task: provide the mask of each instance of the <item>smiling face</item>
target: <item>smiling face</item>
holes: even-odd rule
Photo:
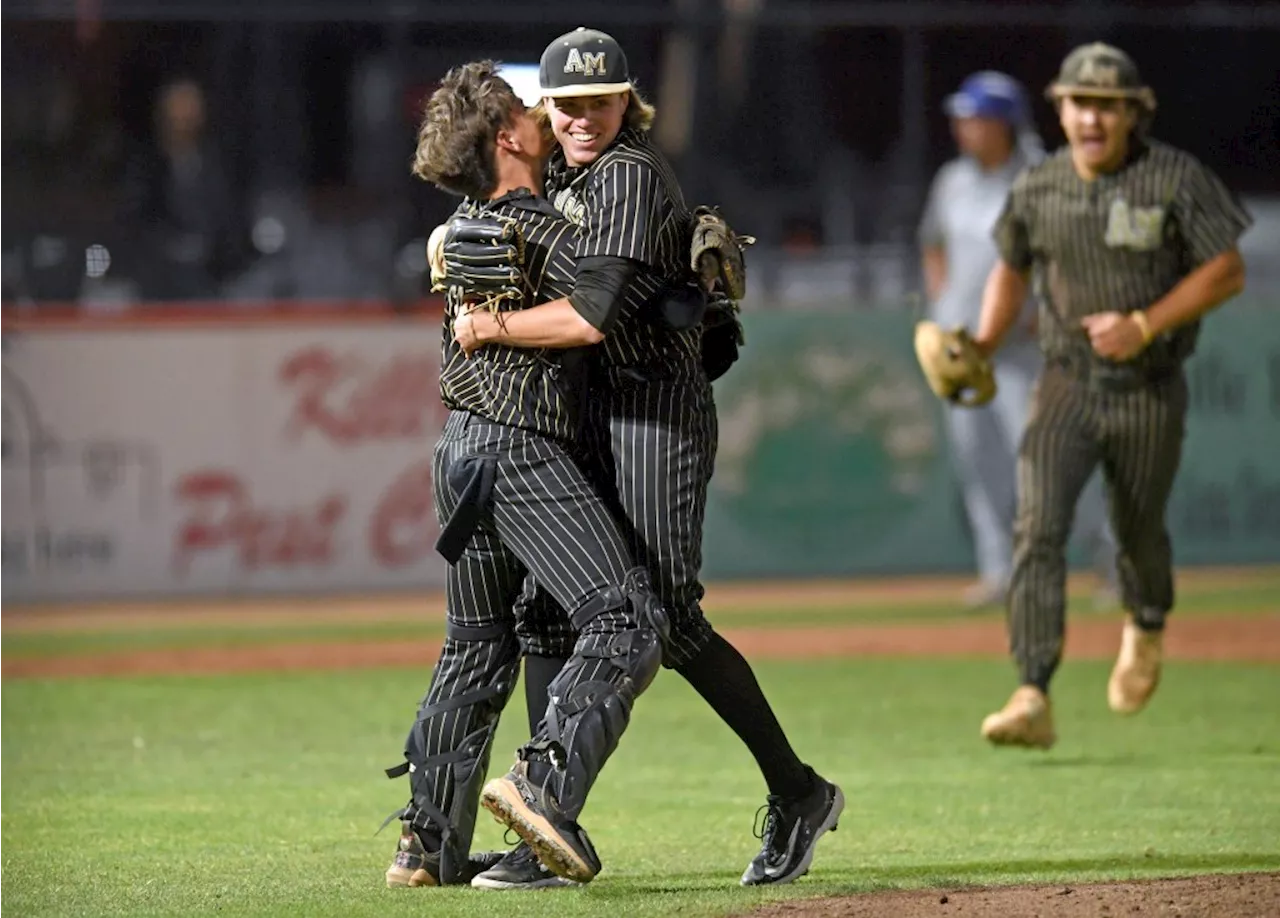
[[[1123,163],[1129,149],[1130,138],[1138,120],[1137,108],[1132,101],[1121,98],[1069,95],[1061,99],[1059,113],[1061,125],[1071,148],[1072,158],[1078,172],[1086,179],[1115,170]]]
[[[555,138],[564,151],[568,163],[575,167],[589,165],[611,144],[621,130],[630,98],[629,92],[604,95],[569,97],[545,100]]]

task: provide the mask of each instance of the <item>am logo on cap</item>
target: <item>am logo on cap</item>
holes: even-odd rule
[[[543,95],[554,98],[602,95],[629,91],[632,87],[626,56],[616,41],[607,33],[581,27],[557,38],[548,45],[542,54],[539,71],[540,88]]]

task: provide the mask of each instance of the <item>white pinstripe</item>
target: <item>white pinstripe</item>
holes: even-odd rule
[[[447,637],[422,706],[441,703],[493,684],[519,657],[514,606],[527,573],[533,572],[556,599],[555,614],[571,635],[566,609],[575,610],[610,587],[621,587],[633,565],[619,526],[561,445],[537,434],[491,422],[463,412],[451,412],[434,456],[436,514],[443,524],[458,503],[448,484],[447,468],[464,456],[487,454],[497,456],[492,519],[483,520],[458,562],[449,568],[446,586],[447,622],[465,627],[502,626],[503,636],[491,640],[468,641]],[[483,724],[475,707],[469,706],[434,715],[422,728],[428,757],[461,749]],[[580,640],[592,640],[637,626],[631,609],[610,610],[591,621]],[[430,782],[433,803],[445,813],[452,804],[453,783],[449,766],[440,766],[418,779]],[[586,667],[581,678],[594,678],[594,667]]]
[[[1018,461],[1018,514],[1009,610],[1010,644],[1025,682],[1046,686],[1060,659],[1065,623],[1065,542],[1079,491],[1100,461],[1108,487],[1124,605],[1147,627],[1160,627],[1173,605],[1171,554],[1164,513],[1181,455],[1187,396],[1181,366],[1194,349],[1199,330],[1198,320],[1159,336],[1136,358],[1121,365],[1096,357],[1080,324],[1081,317],[1100,312],[1146,310],[1196,267],[1232,248],[1251,219],[1220,179],[1189,154],[1160,143],[1135,141],[1129,160],[1118,170],[1087,183],[1074,172],[1068,147],[1018,176],[994,232],[1004,262],[1031,271],[1040,305],[1040,343],[1050,362],[1040,381]],[[1156,231],[1109,232],[1113,207],[1158,216]]]
[[[655,592],[671,617],[673,631],[666,664],[677,667],[701,650],[712,631],[699,605],[705,591],[699,579],[702,557],[702,535],[708,485],[713,470],[717,436],[717,417],[710,385],[704,381],[700,384],[652,382],[610,387],[607,400],[592,403],[588,410],[589,422],[602,454],[613,460],[598,465],[597,472],[611,473],[611,479],[599,482],[603,493],[614,493],[634,557],[650,571]]]
[[[1111,518],[1119,549],[1118,566],[1124,605],[1146,624],[1159,628],[1173,605],[1172,558],[1164,514],[1180,459],[1187,403],[1186,381],[1178,374],[1166,382],[1119,390],[1090,386],[1059,366],[1049,365],[1040,379],[1018,461],[1018,508],[1009,610],[1010,646],[1025,684],[1046,685],[1060,661],[1065,630],[1065,548],[1079,494],[1100,461],[1111,500]]]

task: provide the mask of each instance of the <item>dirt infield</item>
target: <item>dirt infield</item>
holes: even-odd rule
[[[799,659],[868,656],[1003,656],[1007,650],[1003,623],[990,617],[896,624],[889,622],[796,627],[734,627],[734,613],[791,606],[808,610],[950,602],[965,582],[942,576],[905,579],[747,583],[710,586],[704,604],[724,636],[752,659]],[[433,593],[404,596],[190,600],[125,604],[67,604],[5,609],[3,628],[10,634],[50,634],[91,632],[145,632],[151,629],[215,628],[298,630],[329,624],[414,624],[443,619],[443,595]],[[429,666],[440,644],[428,640],[293,641],[286,639],[232,646],[175,647],[5,659],[3,678],[102,676],[146,674],[213,674],[231,672]],[[1280,611],[1274,613],[1174,620],[1165,641],[1170,659],[1280,662]],[[1119,635],[1118,615],[1077,616],[1069,625],[1066,653],[1071,658],[1109,658],[1115,653]],[[1280,575],[1273,569],[1246,569],[1178,572],[1179,591],[1187,593],[1258,584],[1280,584]],[[1072,592],[1086,592],[1090,582],[1073,580]]]
[[[444,616],[443,591],[407,594],[345,595],[300,598],[263,596],[96,602],[69,602],[22,606],[11,604],[4,609],[3,630],[15,633],[51,633],[63,631],[143,630],[148,627],[163,626],[270,628],[303,623],[310,625],[350,622],[354,617],[379,622],[415,622]],[[735,612],[792,607],[813,609],[902,604],[947,603],[956,599],[971,580],[947,576],[917,576],[850,580],[746,581],[710,584],[702,604],[708,614],[731,615]],[[1280,595],[1280,568],[1254,567],[1180,570],[1176,578],[1180,596],[1232,587],[1273,586]],[[1068,589],[1074,594],[1087,595],[1093,584],[1092,577],[1072,575]]]
[[[438,641],[368,641],[254,644],[230,647],[182,647],[5,660],[3,678],[201,674],[237,672],[429,666],[439,651]],[[804,659],[869,656],[1003,656],[1007,642],[1001,622],[984,620],[902,625],[884,624],[795,628],[720,628],[725,637],[751,659]],[[1190,619],[1171,625],[1165,642],[1169,659],[1280,662],[1280,615],[1254,616],[1236,618]],[[1069,630],[1066,654],[1072,658],[1110,659],[1118,647],[1119,621],[1113,616],[1074,623]]]
[[[1255,873],[1116,883],[890,892],[844,897],[784,902],[750,913],[751,918],[921,918],[973,918],[1031,916],[1042,918],[1103,918],[1110,916],[1178,916],[1182,918],[1271,918],[1280,912],[1280,873]]]

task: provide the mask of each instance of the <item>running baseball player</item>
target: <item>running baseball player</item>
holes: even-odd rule
[[[601,343],[581,440],[591,478],[625,522],[633,552],[651,574],[658,597],[671,617],[671,636],[664,662],[682,675],[749,747],[770,788],[760,850],[741,877],[744,886],[790,882],[808,870],[818,838],[835,826],[845,803],[840,788],[816,775],[794,752],[745,658],[710,626],[702,612],[701,541],[707,491],[717,443],[717,420],[707,365],[721,372],[734,356],[733,322],[718,324],[714,348],[704,340],[706,298],[694,284],[690,253],[691,214],[670,165],[647,136],[655,112],[634,90],[623,51],[610,35],[580,28],[553,40],[543,53],[540,68],[541,92],[559,147],[548,166],[546,191],[558,210],[578,227],[576,284],[569,296],[506,317],[503,323],[482,312],[457,317],[453,331],[464,350],[477,353],[493,342],[523,348],[564,347]],[[507,862],[484,874],[518,886],[520,864]],[[741,279],[729,271],[714,282],[732,297],[741,295]],[[625,291],[641,291],[646,303],[637,307]]]
[[[589,789],[628,724],[632,703],[657,674],[668,624],[643,568],[636,565],[620,527],[568,452],[578,410],[577,354],[564,350],[531,352],[495,346],[467,358],[445,323],[440,390],[450,412],[434,455],[435,509],[442,526],[439,548],[449,561],[445,644],[405,745],[405,762],[387,774],[409,777],[411,797],[403,812],[400,848],[385,877],[389,886],[425,886],[467,882],[496,859],[471,860],[469,851],[494,731],[518,675],[520,650],[512,611],[526,575],[532,573],[565,612],[575,645],[552,682],[541,726],[500,786],[514,797],[490,794],[486,806],[507,805],[520,832],[554,872],[581,883],[591,880],[601,867],[586,832],[576,821]],[[530,285],[552,297],[573,289],[572,229],[543,198],[535,197],[551,138],[487,61],[451,70],[427,104],[414,165],[416,175],[469,200],[442,234],[433,234],[432,264],[482,289],[482,300],[453,287],[447,294],[447,318],[481,308],[501,319],[533,304]]]
[[[997,71],[983,71],[969,76],[944,104],[961,155],[942,166],[932,184],[918,233],[931,320],[942,328],[977,328],[983,285],[998,256],[991,231],[1018,172],[1043,159],[1043,148],[1035,131],[1025,90],[1015,79]],[[1035,338],[1034,299],[1030,299],[993,363],[996,387],[993,401],[981,407],[946,406],[945,421],[975,547],[979,580],[963,594],[964,606],[976,608],[1005,602],[1011,575],[1017,448],[1026,424],[1033,386],[1043,363]],[[1094,475],[1081,496],[1076,531],[1092,541],[1102,585],[1097,594],[1098,605],[1110,605],[1114,597],[1115,545],[1107,523],[1101,476]]]
[[[1174,601],[1170,542],[1164,516],[1182,451],[1188,395],[1183,366],[1194,350],[1202,316],[1243,290],[1245,269],[1236,244],[1251,219],[1220,180],[1193,156],[1147,137],[1157,101],[1128,54],[1098,42],[1069,53],[1047,94],[1055,103],[1068,144],[1047,160],[1023,173],[1015,183],[994,232],[1001,257],[987,281],[979,329],[973,341],[954,340],[950,356],[933,367],[960,380],[966,364],[979,380],[1016,319],[1030,285],[1041,302],[1039,336],[1046,359],[1018,460],[1018,508],[1009,620],[1011,648],[1021,682],[1004,708],[983,720],[980,734],[994,744],[1049,749],[1056,740],[1048,689],[1063,648],[1065,599],[1064,547],[1077,497],[1094,468],[1101,465],[1108,487],[1126,621],[1107,693],[1110,709],[1126,715],[1142,710],[1157,687],[1161,672],[1163,631]]]

